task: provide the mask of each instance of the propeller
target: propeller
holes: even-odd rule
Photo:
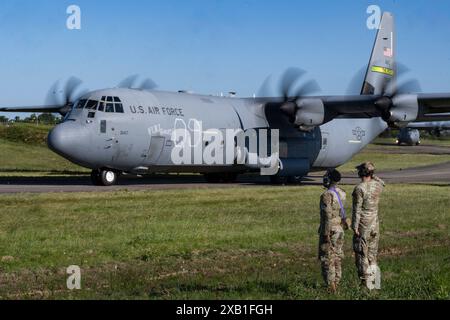
[[[150,78],[146,78],[140,81],[140,76],[136,74],[128,77],[121,81],[118,85],[119,88],[139,89],[144,90],[152,90],[156,88],[157,88],[157,84],[151,79]]]
[[[86,89],[82,90],[80,89],[83,83],[80,79],[72,76],[64,83],[58,80],[51,87],[47,94],[46,99],[46,104],[49,105],[61,106],[59,112],[63,115],[67,114],[73,106],[73,103],[88,92]]]
[[[382,89],[381,97],[375,102],[375,106],[382,118],[386,122],[391,126],[397,126],[396,123],[402,122],[406,122],[417,113],[417,101],[411,93],[422,92],[420,84],[416,79],[407,79],[407,74],[410,70],[407,66],[401,63],[396,63],[396,77],[393,77],[387,81]],[[361,90],[367,71],[367,66],[358,70],[351,80],[347,90],[347,94],[352,95],[357,95],[361,94]]]
[[[408,94],[417,93],[422,91],[420,83],[417,79],[401,79],[405,74],[409,72],[409,69],[403,65],[398,65],[398,78],[400,78],[399,82],[394,76],[387,82],[383,90],[383,95],[375,104],[377,108],[381,112],[382,118],[385,121],[390,125],[396,125],[391,121],[392,115],[392,111],[398,106],[400,101],[404,100]]]
[[[292,120],[295,118],[296,112],[300,107],[299,103],[304,97],[320,91],[320,87],[316,80],[309,80],[298,85],[300,81],[307,73],[306,71],[298,68],[289,68],[282,75],[278,89],[277,95],[281,100],[281,111],[287,115]],[[259,96],[264,96],[269,92],[271,76],[269,76],[264,82],[259,91]]]
[[[305,76],[307,72],[301,69],[295,68],[288,68],[285,72],[281,80],[279,89],[283,99],[283,103],[280,109],[292,120],[294,120],[297,110],[301,108],[299,104],[303,97],[307,96],[320,91],[321,90],[318,84],[315,80],[310,80],[305,82],[299,86],[297,85],[301,79]]]

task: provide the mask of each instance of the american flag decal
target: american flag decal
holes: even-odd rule
[[[385,47],[384,50],[384,56],[387,57],[392,58],[393,54],[392,53],[392,49],[390,48]]]

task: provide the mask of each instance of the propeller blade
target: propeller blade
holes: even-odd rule
[[[45,103],[49,105],[58,105],[65,106],[69,105],[75,101],[81,96],[89,92],[86,90],[81,90],[79,89],[82,84],[81,80],[75,77],[71,77],[61,86],[61,81],[57,81],[52,85],[47,94]]]
[[[119,88],[134,88],[139,77],[139,75],[135,74],[128,77],[121,81],[118,85]]]
[[[156,84],[152,79],[148,78],[146,79],[145,79],[139,87],[139,89],[153,90],[153,89],[157,88],[157,86]]]
[[[56,81],[50,88],[46,96],[45,103],[47,105],[62,105],[61,101],[58,101],[61,99],[58,99],[59,81]]]
[[[280,91],[285,100],[288,100],[292,91],[292,90],[296,83],[302,76],[306,74],[306,71],[303,70],[298,68],[288,68],[282,77],[280,85]]]
[[[346,93],[349,95],[357,95],[361,94],[362,89],[364,80],[367,70],[367,66],[363,67],[357,71],[350,81],[350,82],[347,88]]]
[[[321,91],[321,89],[319,85],[316,80],[309,80],[309,81],[302,85],[297,93],[296,97],[300,97],[313,94]]]
[[[269,75],[264,81],[259,90],[258,91],[258,97],[269,97],[271,94],[271,89],[270,85],[271,83],[272,75]]]
[[[398,85],[397,90],[397,94],[416,93],[422,92],[421,86],[418,80],[414,79],[407,81]]]
[[[140,89],[151,90],[157,88],[157,85],[152,79],[148,78],[145,79],[141,82],[137,81],[139,80],[139,75],[135,74],[128,77],[120,82],[118,86],[120,88],[136,89]]]
[[[63,91],[64,99],[65,97],[66,104],[68,104],[74,101],[77,97],[76,93],[79,88],[82,84],[81,80],[75,77],[70,77],[66,83],[64,88]]]

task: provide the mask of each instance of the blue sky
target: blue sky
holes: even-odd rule
[[[287,67],[295,66],[308,70],[310,76],[318,81],[322,88],[322,94],[344,94],[350,81],[356,72],[367,63],[376,33],[366,28],[366,8],[371,4],[379,5],[383,10],[393,12],[397,20],[399,60],[411,69],[409,76],[420,80],[424,92],[450,92],[450,0],[387,0],[383,1],[347,0],[338,1],[332,0],[303,1],[297,0],[130,0],[126,1],[112,0],[1,0],[0,5],[0,72],[0,106],[41,105],[49,88],[57,80],[74,75],[83,79],[88,90],[114,86],[128,75],[137,73],[153,79],[162,90],[191,90],[199,93],[214,94],[235,90],[241,96],[250,96],[256,92],[266,77],[272,73],[276,79]],[[72,4],[80,5],[82,12],[82,30],[72,31],[66,29],[66,8]]]

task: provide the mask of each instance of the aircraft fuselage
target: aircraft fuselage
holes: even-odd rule
[[[271,111],[257,99],[198,95],[194,94],[126,89],[118,88],[93,92],[80,99],[66,117],[64,122],[53,129],[49,135],[49,145],[52,150],[71,161],[84,167],[92,169],[106,168],[123,172],[137,173],[148,172],[194,172],[199,173],[222,172],[233,172],[242,173],[258,169],[253,166],[231,163],[216,164],[196,163],[174,164],[173,159],[173,150],[176,144],[173,137],[173,130],[183,128],[194,131],[194,121],[201,124],[202,131],[217,130],[244,130],[279,129],[279,157],[286,175],[303,176],[313,169],[339,167],[360,151],[386,128],[386,123],[379,118],[353,119],[338,118],[309,132],[301,131],[291,125],[281,113]],[[203,148],[207,147],[208,141],[201,141]]]

